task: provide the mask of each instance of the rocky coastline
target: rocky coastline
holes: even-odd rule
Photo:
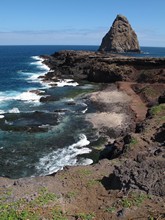
[[[86,119],[92,123],[94,129],[98,132],[100,136],[106,137],[106,146],[100,153],[100,159],[98,163],[86,166],[71,167],[67,167],[63,170],[48,176],[13,180],[6,178],[0,178],[0,197],[2,204],[7,205],[7,212],[11,207],[21,213],[28,209],[27,219],[32,219],[37,212],[37,219],[63,219],[76,220],[94,219],[98,220],[117,219],[121,217],[124,219],[165,219],[165,177],[165,58],[139,58],[120,55],[112,53],[81,51],[59,51],[50,56],[44,55],[44,63],[52,69],[41,79],[51,84],[56,84],[59,79],[72,79],[77,82],[86,81],[98,83],[104,83],[103,89],[85,96],[96,108],[98,112],[86,114]],[[114,140],[110,138],[113,132]]]

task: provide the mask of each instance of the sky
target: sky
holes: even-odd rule
[[[0,45],[100,45],[103,37],[109,30],[114,20],[119,13],[126,16],[135,32],[137,34],[140,46],[150,46],[165,47],[165,0],[0,0]]]

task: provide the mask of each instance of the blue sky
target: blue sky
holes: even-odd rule
[[[141,46],[160,46],[165,47],[165,0],[137,0],[139,1],[131,0],[0,0],[0,45],[78,45],[100,45],[102,37],[106,34],[117,15],[118,14],[122,14],[127,17],[131,25],[137,34]]]

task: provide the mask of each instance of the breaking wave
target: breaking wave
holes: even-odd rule
[[[78,163],[77,155],[87,154],[91,152],[91,149],[84,147],[90,144],[90,143],[87,139],[87,137],[83,134],[82,133],[79,137],[79,141],[78,142],[71,145],[62,149],[58,149],[41,158],[38,165],[36,167],[39,173],[39,175],[48,175],[63,169],[63,167],[68,166],[78,165],[79,164],[84,165],[91,164],[93,161],[90,159],[85,159],[80,163]]]

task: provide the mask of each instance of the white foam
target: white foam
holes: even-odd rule
[[[10,100],[11,99],[10,95],[7,91],[5,92],[0,92],[0,102],[7,101],[5,100]]]
[[[87,112],[88,108],[87,108],[81,112],[83,113],[84,114]]]
[[[5,111],[4,110],[0,110],[0,115],[5,113]]]
[[[5,124],[9,125],[13,125],[13,122],[8,122],[10,121],[5,120]]]
[[[20,113],[19,109],[15,107],[15,108],[12,109],[7,112],[11,113]]]
[[[78,142],[71,145],[65,148],[56,150],[47,155],[40,159],[39,163],[36,167],[42,174],[40,175],[47,175],[58,171],[64,169],[62,168],[69,165],[70,166],[78,164],[77,157],[78,155],[90,153],[91,151],[92,150],[84,146],[90,145],[89,144],[90,142],[88,141],[86,136],[83,134],[81,134],[79,138],[81,139]],[[83,163],[85,166],[87,161],[89,164],[89,162],[88,160],[84,160],[84,163]],[[90,161],[90,163],[93,162],[94,161]]]
[[[58,80],[60,81],[56,82],[56,86],[59,87],[70,86],[74,86],[74,87],[80,84],[76,83],[78,82],[73,82],[73,80],[71,79],[65,79],[63,80]]]
[[[36,61],[31,63],[31,65],[35,65],[40,69],[44,70],[49,71],[50,69],[47,65],[43,63],[44,59],[38,56],[32,56],[31,58],[35,59]]]
[[[31,63],[31,65],[36,65],[36,66],[40,71],[36,73],[30,72],[18,71],[18,72],[23,74],[23,75],[27,76],[27,81],[31,83],[39,83],[44,87],[48,88],[52,86],[48,84],[50,83],[43,82],[41,78],[38,77],[44,76],[47,72],[51,71],[49,67],[45,64],[43,63],[44,59],[38,56],[32,56],[31,58],[37,61]]]
[[[32,92],[28,91],[26,92],[21,93],[13,92],[8,93],[7,91],[5,95],[4,95],[0,93],[0,102],[3,102],[13,100],[19,100],[31,102],[39,102],[40,98],[40,96]]]
[[[0,115],[0,119],[3,119],[5,116],[4,115]]]
[[[31,81],[37,81],[38,82],[39,81],[38,77],[42,75],[39,74],[32,74],[29,78],[28,76],[28,80]]]
[[[28,101],[28,102],[32,101],[33,102],[39,102],[40,98],[40,96],[36,94],[29,91],[25,92],[24,92],[18,95],[13,99],[17,100]]]
[[[80,163],[79,161],[78,165],[85,165],[83,164],[88,165],[89,165],[93,163],[93,160],[88,158],[83,159]]]

